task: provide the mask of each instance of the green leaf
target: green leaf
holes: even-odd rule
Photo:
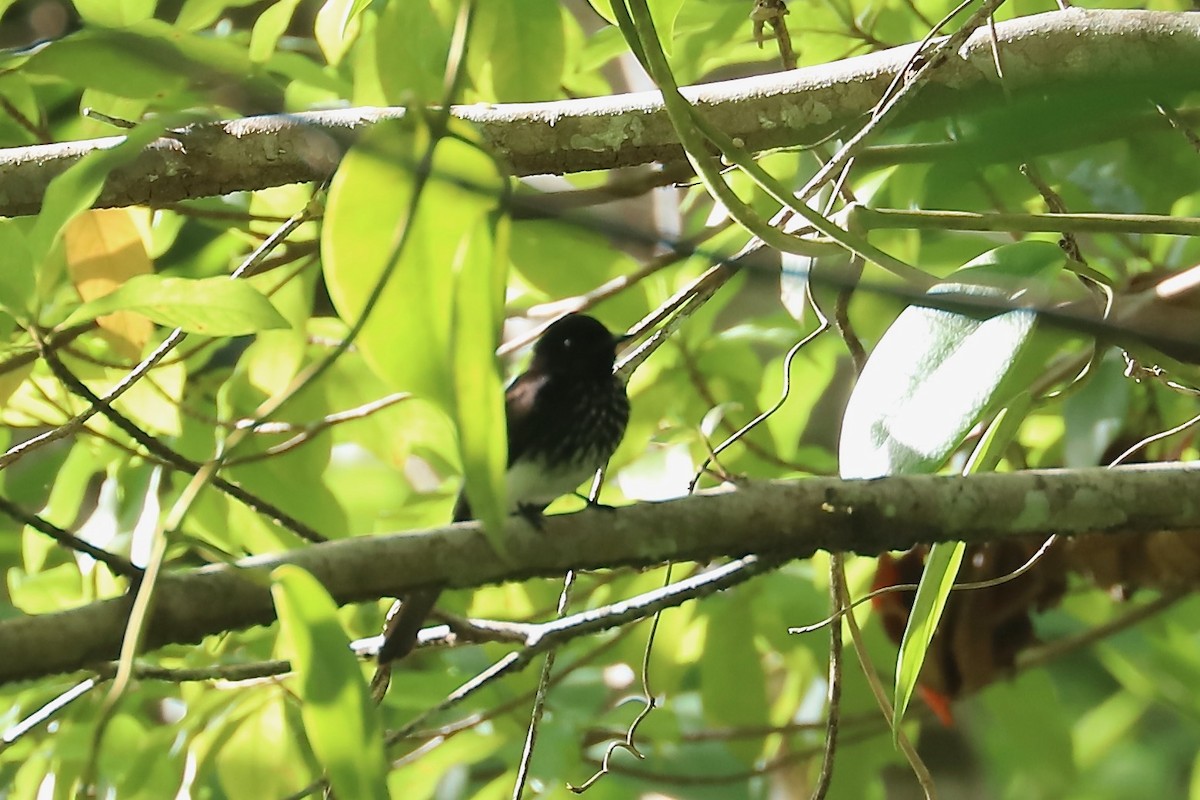
[[[387,761],[384,753],[382,724],[348,640],[337,619],[337,607],[319,581],[309,573],[295,565],[283,565],[272,571],[272,593],[280,623],[281,640],[298,676],[296,689],[302,704],[301,708],[305,731],[315,754],[326,770],[332,787],[339,797],[387,800]]]
[[[355,23],[357,14],[370,3],[363,0],[326,0],[316,15],[314,34],[320,47],[329,65],[338,65],[357,35],[358,27]]]
[[[885,475],[929,473],[940,467],[971,429],[991,411],[1001,407],[1038,373],[1050,351],[1060,344],[1059,334],[1039,331],[1035,310],[1020,308],[985,318],[915,306],[905,309],[875,347],[851,395],[845,414],[839,446],[840,473],[843,478],[872,478]],[[1049,242],[1028,241],[998,248],[978,257],[929,292],[980,297],[1005,304],[1016,298],[1044,302],[1066,259],[1057,246]]]
[[[683,5],[683,0],[646,0],[663,50],[668,55],[672,54],[675,21]],[[590,0],[591,7],[601,16],[611,24],[617,25],[617,18],[611,5],[615,2],[624,2],[628,0]]]
[[[962,542],[941,542],[933,545],[929,552],[898,654],[892,726],[894,736],[898,736],[905,712],[917,683],[925,658],[961,564],[966,545]]]
[[[22,70],[30,76],[57,78],[78,86],[97,89],[118,97],[137,98],[151,98],[181,92],[187,85],[187,77],[182,71],[172,70],[168,60],[158,57],[158,50],[149,41],[140,40],[124,31],[88,30],[56,41],[31,56]],[[140,44],[141,49],[126,52],[125,48],[135,47]],[[124,49],[117,41],[125,42]]]
[[[439,405],[449,417],[454,418],[452,315],[446,311],[455,307],[455,268],[469,238],[488,235],[488,228],[478,223],[495,209],[505,185],[490,157],[476,146],[457,138],[438,141],[427,181],[423,186],[413,176],[430,145],[428,131],[400,121],[377,124],[348,152],[332,182],[321,243],[328,289],[340,316],[350,325],[361,317],[366,302],[391,265],[386,262],[404,239],[397,260],[356,343],[372,368],[396,390],[410,391]],[[416,214],[412,215],[413,192],[421,188]]]
[[[326,279],[336,311],[348,326],[357,324],[378,284],[382,283],[373,313],[365,320],[356,342],[372,369],[395,389],[414,392],[433,401],[452,417],[452,387],[448,366],[452,317],[444,311],[453,307],[453,282],[447,267],[462,235],[455,225],[440,242],[417,234],[412,207],[416,190],[426,191],[413,174],[430,145],[428,131],[403,121],[385,121],[366,132],[343,158],[329,190],[321,246]],[[421,347],[397,347],[396,342],[421,342]],[[389,256],[399,259],[394,267],[388,263]]]
[[[76,9],[86,24],[100,27],[113,28],[125,26],[153,17],[156,0],[73,0]]]
[[[562,7],[556,0],[490,0],[479,6],[475,24],[476,35],[484,42],[490,41],[490,47],[470,50],[481,57],[471,72],[490,75],[493,100],[499,102],[535,101],[551,99],[560,95],[565,53]]]
[[[707,611],[703,656],[698,659],[700,689],[704,705],[704,719],[717,729],[735,729],[761,723],[769,717],[766,687],[769,683],[755,640],[758,634],[754,626],[745,623],[755,617],[754,596],[742,592],[725,594],[713,599]],[[760,738],[728,742],[729,749],[745,764],[754,764],[763,753],[764,743]]]
[[[517,220],[512,225],[511,262],[521,279],[549,297],[569,296],[582,294],[612,278],[636,271],[639,263],[627,254],[609,246],[606,234],[559,221],[557,220]],[[563,263],[571,263],[571,270],[561,269]]]
[[[451,126],[457,136],[437,141],[428,182],[422,184],[412,176],[430,146],[427,130],[397,121],[376,126],[350,150],[333,181],[327,206],[322,249],[330,295],[341,317],[350,325],[362,316],[365,304],[382,280],[377,303],[355,342],[373,370],[396,390],[410,392],[433,403],[460,426],[460,455],[479,506],[475,509],[493,535],[500,530],[505,507],[501,483],[504,466],[502,393],[493,354],[499,328],[507,259],[507,235],[497,236],[493,214],[506,187],[493,160],[471,139],[473,132],[461,125]],[[394,266],[386,261],[401,244]],[[415,215],[412,211],[413,195],[419,189]]]
[[[501,536],[507,511],[505,480],[507,455],[504,391],[495,356],[495,347],[504,317],[507,254],[503,245],[506,240],[507,220],[495,218],[478,223],[486,229],[466,239],[458,255],[454,341],[455,403],[460,452],[469,499],[474,515],[484,522],[487,533],[499,552],[505,552]]]
[[[32,308],[36,285],[34,266],[28,241],[18,222],[9,218],[0,218],[0,252],[4,252],[4,258],[0,263],[0,307],[16,319],[27,319]]]
[[[1087,382],[1077,391],[1069,394],[1063,404],[1062,412],[1065,425],[1062,445],[1064,465],[1070,469],[1099,465],[1104,454],[1122,430],[1135,384],[1125,376],[1123,359],[1117,351],[1113,350],[1095,364]]]
[[[289,718],[290,695],[281,687],[264,687],[258,691],[235,694],[216,717],[196,730],[194,750],[207,755],[199,764],[202,774],[213,773],[213,782],[222,792],[216,796],[232,798],[276,798],[291,794],[320,776],[319,769],[306,770],[306,748],[302,738],[293,732],[302,726]]]
[[[279,39],[285,32],[300,1],[301,0],[279,0],[261,14],[256,21],[252,30],[248,54],[253,62],[260,63],[265,61],[273,55]]]
[[[916,687],[924,661],[960,568],[966,545],[961,542],[943,542],[933,545],[927,558],[898,652],[892,723],[893,735],[898,737],[906,710]],[[1015,438],[1019,428],[1032,406],[1032,399],[1026,391],[1015,396],[1010,406],[998,414],[980,440],[968,461],[964,475],[994,470]]]
[[[17,119],[21,117],[27,120],[37,119],[42,112],[39,101],[28,78],[11,67],[3,65],[0,59],[0,92],[16,112],[11,111],[0,117],[0,140],[8,147],[38,143],[36,136]]]
[[[209,336],[230,336],[248,334],[262,330],[288,327],[288,322],[274,309],[269,300],[248,283],[223,277],[189,279],[152,274],[135,276],[107,295],[84,304],[71,315],[66,324],[73,325],[116,311],[135,311],[159,324]]]
[[[381,11],[376,29],[375,64],[379,82],[387,102],[394,104],[427,103],[440,102],[443,90],[443,78],[450,41],[450,30],[439,17],[429,0],[407,0],[406,2],[388,3]],[[405,47],[391,46],[390,41],[405,40]]]
[[[176,19],[175,26],[188,31],[194,31],[207,27],[215,22],[227,8],[241,8],[259,3],[261,0],[186,0],[181,9]]]

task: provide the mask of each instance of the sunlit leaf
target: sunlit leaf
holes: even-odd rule
[[[375,126],[346,156],[331,186],[322,245],[330,294],[341,316],[351,325],[362,315],[365,302],[391,269],[357,341],[370,365],[397,390],[409,391],[440,406],[446,415],[464,426],[459,438],[470,475],[488,476],[480,488],[483,505],[477,512],[499,520],[499,477],[504,469],[501,443],[502,397],[492,354],[498,335],[507,251],[495,238],[496,222],[489,218],[505,188],[493,161],[467,138],[474,135],[463,127],[460,137],[437,142],[428,182],[414,181],[414,175],[430,146],[427,131],[400,122]],[[413,192],[420,189],[416,214],[412,215]],[[398,248],[398,259],[393,266],[385,262]]]
[[[507,257],[504,246],[507,220],[480,220],[489,232],[469,237],[458,254],[454,340],[455,404],[462,462],[471,507],[476,517],[483,520],[494,541],[502,547],[500,536],[507,507],[504,479],[507,453],[504,393],[494,353],[503,320],[503,307]]]
[[[475,71],[488,75],[496,100],[504,102],[545,100],[559,96],[565,55],[564,51],[562,9],[557,0],[489,0],[479,6],[474,28],[480,40],[490,43],[490,47],[469,51],[478,63]]]
[[[135,276],[149,274],[154,270],[146,251],[143,240],[128,209],[96,209],[76,216],[65,228],[64,237],[68,275],[84,302],[104,297]],[[97,318],[98,324],[122,354],[131,358],[137,358],[153,331],[153,323],[144,316],[127,310]]]
[[[368,4],[360,0],[325,0],[316,16],[315,25],[315,37],[328,63],[332,65],[338,64],[353,42],[358,29],[357,14]]]
[[[682,0],[646,0],[663,49],[668,55],[672,54],[674,35],[674,25],[681,8],[684,4]],[[627,0],[590,0],[591,5],[594,10],[611,24],[616,25],[618,20],[612,9],[612,3],[617,2],[627,2]]]
[[[272,56],[279,39],[286,31],[300,0],[279,0],[258,16],[252,30],[249,49],[250,59],[255,62],[263,62]]]
[[[840,473],[843,478],[875,478],[883,475],[925,473],[938,469],[988,411],[1001,407],[1013,392],[1023,390],[1044,363],[1048,348],[1058,344],[1056,336],[1038,331],[1038,314],[1034,309],[1019,308],[985,317],[914,306],[906,309],[876,345],[852,393],[844,415],[839,449]],[[1019,296],[1049,299],[1052,282],[1066,261],[1059,247],[1047,242],[1028,241],[992,250],[962,268],[931,291],[991,299],[1002,305]]]
[[[960,567],[965,548],[962,542],[941,542],[933,545],[930,549],[898,653],[893,708],[892,729],[897,736],[912,694],[917,685],[923,664]]]
[[[156,0],[73,0],[74,6],[86,24],[112,28],[126,26],[153,17]]]
[[[256,4],[260,0],[185,0],[184,4],[176,18],[176,26],[190,31],[197,30],[208,26],[217,21],[224,11],[229,8],[242,8]]]
[[[287,326],[286,320],[274,309],[269,300],[247,283],[223,277],[188,279],[151,274],[133,277],[110,293],[83,305],[72,314],[66,324],[76,324],[118,311],[132,311],[163,325],[210,336],[234,336]]]
[[[98,89],[118,97],[163,101],[191,86],[244,79],[251,67],[245,49],[224,39],[185,33],[158,19],[143,19],[128,26],[117,28],[99,27],[86,29],[47,44],[28,59],[23,71],[32,76],[57,78],[81,87]]]
[[[381,11],[376,31],[375,64],[380,85],[388,103],[439,102],[443,91],[444,75],[450,41],[450,30],[439,17],[429,0],[409,0],[409,2],[387,4]],[[388,44],[400,36],[406,41],[406,47],[395,47]]]
[[[336,605],[320,583],[309,573],[294,565],[284,565],[272,571],[272,593],[278,614],[282,641],[298,677],[296,688],[300,701],[305,730],[314,752],[326,770],[332,787],[339,797],[388,800],[386,784],[387,763],[383,746],[382,724],[357,661],[349,647],[349,641],[338,622]]]
[[[36,281],[33,261],[27,236],[15,220],[6,218],[0,218],[0,250],[5,256],[0,262],[0,307],[9,314],[19,319],[27,318],[33,305]]]
[[[385,122],[368,130],[342,161],[330,187],[321,246],[330,295],[341,318],[349,325],[358,325],[374,292],[379,292],[375,309],[362,325],[357,342],[368,362],[394,388],[426,395],[450,411],[448,361],[451,319],[445,310],[452,307],[452,280],[447,268],[455,249],[425,240],[435,250],[428,259],[424,253],[414,255],[416,233],[405,229],[416,224],[411,217],[414,187],[413,174],[430,144],[424,130],[416,131],[407,122]],[[386,281],[387,259],[398,250],[400,261]],[[420,341],[421,347],[397,346]],[[459,239],[449,231],[446,239]]]
[[[215,773],[215,781],[228,797],[282,797],[308,784],[320,774],[313,774],[311,761],[304,758],[303,736],[298,735],[299,726],[289,713],[289,696],[282,687],[262,688],[258,691],[247,691],[230,698],[230,708],[221,708],[215,719],[196,733],[197,750],[211,754],[199,761],[201,769]]]

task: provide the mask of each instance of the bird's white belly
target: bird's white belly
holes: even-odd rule
[[[513,512],[520,510],[520,506],[544,506],[561,496],[572,492],[594,475],[596,468],[585,464],[581,466],[548,470],[542,463],[519,460],[506,472],[506,485],[509,509]]]

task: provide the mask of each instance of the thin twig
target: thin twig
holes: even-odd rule
[[[50,537],[63,546],[104,564],[115,574],[133,581],[139,580],[142,575],[142,570],[126,559],[102,549],[55,525],[39,515],[27,511],[0,494],[0,511],[16,521]]]
[[[365,419],[374,414],[400,402],[410,399],[414,396],[406,391],[392,394],[345,411],[333,413],[310,425],[304,427],[296,435],[281,443],[267,448],[260,452],[226,459],[225,466],[235,466],[283,454],[313,440],[321,433],[336,425],[347,422]],[[247,429],[256,434],[275,434],[289,432],[298,428],[291,423],[281,422],[260,422],[250,419],[243,419],[234,424],[235,429]]]
[[[760,49],[767,37],[764,29],[768,24],[772,29],[772,36],[776,41],[783,69],[787,70],[796,69],[797,59],[791,43],[791,37],[786,24],[786,15],[790,13],[783,0],[755,0],[755,4],[750,16],[754,24],[754,37]]]
[[[143,430],[109,404],[107,400],[96,395],[65,366],[53,351],[45,350],[43,357],[55,376],[72,392],[88,402],[91,410],[98,411],[152,454],[166,461],[174,468],[194,476],[203,469],[203,465],[184,456]],[[314,529],[268,501],[214,474],[211,479],[212,485],[258,513],[262,514],[298,536],[311,542],[321,542],[327,539]]]
[[[1110,462],[1108,466],[1116,466],[1144,447],[1154,442],[1163,440],[1184,431],[1200,422],[1200,415],[1196,415],[1182,423],[1165,430],[1146,437],[1131,446]]]
[[[571,210],[605,204],[641,196],[654,189],[686,182],[694,177],[694,171],[684,159],[663,164],[660,169],[636,171],[616,178],[596,187],[514,194],[507,202],[514,220],[560,218],[565,210]]]
[[[851,639],[863,673],[884,717],[889,720],[894,718],[891,703],[866,650],[866,645],[854,613],[851,609],[845,616],[851,635]],[[928,769],[916,751],[903,728],[896,728],[895,733],[896,742],[916,776],[921,786],[927,800],[936,800],[936,789]],[[848,594],[843,594],[841,604],[844,608],[850,605]],[[845,589],[844,578],[842,584]]]
[[[779,410],[787,400],[790,395],[792,385],[790,372],[793,360],[805,346],[829,329],[829,322],[814,303],[813,308],[819,319],[819,324],[816,330],[804,337],[787,351],[782,364],[783,386],[779,397],[773,405],[759,414],[732,434],[724,441],[711,450],[710,455],[701,465],[689,485],[689,493],[695,490],[696,486],[711,464],[721,453]]]
[[[252,222],[285,223],[289,221],[290,217],[275,215],[267,215],[232,209],[217,209],[194,206],[178,202],[153,207],[168,210],[181,215],[201,219],[212,219],[239,222]],[[315,214],[308,218],[314,220],[322,218],[323,214]]]
[[[1055,534],[1045,539],[1035,552],[1018,568],[997,577],[978,581],[956,583],[950,587],[950,591],[971,591],[992,588],[1009,582],[1022,576],[1035,566],[1058,540]],[[825,626],[836,622],[855,608],[880,596],[901,592],[915,592],[919,588],[918,584],[894,584],[876,589],[854,600],[837,612],[819,622],[808,625],[788,628],[788,633],[797,635],[811,633]]]
[[[1133,608],[1117,618],[1073,636],[1052,642],[1022,653],[1018,658],[1016,667],[1019,672],[1041,667],[1066,655],[1090,646],[1108,637],[1142,622],[1162,612],[1191,594],[1190,590],[1176,589],[1164,593],[1154,600]]]
[[[903,81],[903,85],[884,102],[879,105],[869,121],[841,147],[838,151],[805,185],[797,194],[797,198],[802,201],[808,200],[861,149],[863,143],[868,137],[891,121],[900,110],[910,102],[930,75],[963,45],[976,28],[985,23],[989,16],[1003,4],[1004,0],[984,0],[982,6],[965,22],[961,28],[936,45],[927,58],[908,77],[908,70],[898,70],[895,82]],[[936,26],[918,46],[914,58],[921,53],[938,29]],[[971,0],[967,0],[950,13],[939,25],[945,24],[950,18],[968,5]]]
[[[98,685],[99,681],[94,678],[88,678],[60,694],[21,721],[8,728],[0,739],[0,753],[4,752],[9,747],[40,725],[48,721],[73,702],[84,696]]]
[[[1176,111],[1175,109],[1164,103],[1155,103],[1156,109],[1168,120],[1169,124],[1183,135],[1197,152],[1200,153],[1200,137]]]
[[[842,685],[842,657],[843,651],[842,624],[830,625],[830,642],[827,699],[827,721],[822,762],[816,785],[811,795],[814,800],[823,800],[828,793],[832,780],[839,733]],[[844,607],[844,598],[849,595],[845,585],[844,554],[832,553],[830,557],[830,589],[831,603],[836,613]]]
[[[736,435],[747,451],[767,463],[787,469],[817,473],[816,467],[796,462],[791,462],[781,457],[773,450],[746,436],[755,421],[740,429],[734,426],[727,415],[722,415],[720,422],[721,428],[728,432],[724,445],[732,444],[731,437]],[[696,363],[695,356],[687,346],[681,345],[680,349],[682,364],[692,385],[705,404],[714,409],[721,405]],[[693,490],[701,478],[715,464],[719,464],[719,453],[702,432],[707,453],[706,460],[703,467],[697,470],[688,489]],[[785,384],[790,381],[790,368],[785,376]],[[714,471],[720,474],[727,473],[722,467]]]
[[[537,735],[544,712],[546,699],[551,681],[557,649],[551,649],[546,653],[537,687],[534,694],[530,718],[526,731],[526,739],[523,747],[512,794],[513,800],[519,800],[523,796],[528,777]],[[559,619],[565,617],[570,599],[570,593],[575,581],[576,573],[570,570],[565,576],[559,596],[557,615]]]
[[[657,700],[650,686],[650,664],[658,629],[664,609],[659,609],[652,617],[651,628],[644,648],[641,668],[643,708],[634,718],[621,739],[609,743],[597,771],[580,785],[568,784],[568,789],[575,794],[581,794],[585,792],[609,772],[612,757],[617,750],[624,750],[639,759],[645,758],[636,745],[635,738],[639,727],[657,707]],[[669,586],[674,565],[669,563],[666,567],[664,578],[664,587]]]
[[[12,447],[0,456],[0,472],[26,455],[48,444],[74,435],[96,414],[103,408],[110,408],[112,403],[144,376],[184,339],[184,331],[176,327],[157,347],[102,398],[64,424]],[[307,219],[308,207],[295,215],[277,231],[275,235],[254,251],[233,274],[233,278],[241,277],[251,271],[280,242]],[[53,353],[57,337],[52,335],[38,342],[38,352],[42,354]],[[67,331],[62,331],[58,334],[67,337]]]
[[[35,141],[43,144],[52,142],[53,138],[49,130],[43,125],[36,124],[26,116],[4,95],[0,95],[0,106],[19,126],[23,128],[33,136]]]
[[[1018,169],[1021,173],[1036,189],[1042,197],[1049,211],[1058,214],[1067,214],[1068,210],[1060,195],[1042,178],[1040,172],[1032,162],[1027,162],[1020,165]],[[1062,247],[1072,261],[1082,264],[1086,264],[1078,241],[1073,233],[1069,231],[1062,231],[1063,238]]]
[[[731,587],[778,567],[781,563],[775,558],[766,559],[751,555],[656,590],[601,608],[583,612],[536,626],[523,650],[508,654],[463,684],[435,707],[424,712],[388,737],[389,745],[408,737],[428,719],[455,706],[500,676],[523,669],[541,652],[578,637],[626,625],[651,615],[662,609],[672,607]]]
[[[530,307],[526,313],[529,317],[553,317],[545,323],[507,342],[497,350],[497,355],[503,357],[536,340],[546,328],[561,316],[567,313],[583,311],[636,285],[643,280],[697,253],[699,245],[732,226],[732,220],[725,220],[706,228],[696,235],[683,239],[672,245],[670,251],[654,257],[630,274],[619,276],[581,295]]]

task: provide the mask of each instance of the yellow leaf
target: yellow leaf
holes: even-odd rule
[[[109,294],[133,276],[150,273],[154,270],[134,216],[134,209],[95,209],[80,214],[69,223],[64,233],[67,267],[72,281],[84,302]],[[100,328],[119,353],[126,357],[137,358],[153,332],[153,322],[134,312],[121,311],[97,319]]]

